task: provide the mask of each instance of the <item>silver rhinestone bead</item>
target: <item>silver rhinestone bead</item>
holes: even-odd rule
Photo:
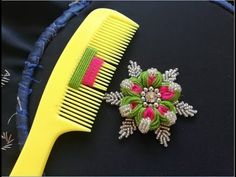
[[[145,101],[143,104],[144,107],[147,107],[148,105],[147,101],[146,103]]]
[[[143,90],[145,91],[143,92],[148,92],[148,88],[145,87]]]
[[[144,101],[146,100],[145,97],[141,97],[141,100]]]
[[[161,101],[160,97],[159,99],[158,97],[157,102],[160,103]]]
[[[152,103],[154,103],[156,101],[157,97],[155,93],[156,92],[150,91],[146,93],[145,97],[147,102]]]
[[[161,93],[157,93],[157,97],[161,97]]]
[[[141,96],[145,96],[145,92],[143,90],[141,93]]]
[[[152,87],[153,86],[149,87],[149,91],[153,91],[155,89]]]
[[[159,93],[159,89],[157,88],[153,91],[155,91],[155,93]]]
[[[154,104],[154,107],[158,107],[158,103],[156,101]]]

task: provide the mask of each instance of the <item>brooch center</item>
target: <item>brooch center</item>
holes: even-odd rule
[[[158,107],[158,106],[161,101],[161,93],[160,93],[158,88],[155,88],[155,90],[152,86],[148,88],[145,87],[141,93],[141,98],[143,102],[143,106],[146,107],[148,106],[153,107]]]

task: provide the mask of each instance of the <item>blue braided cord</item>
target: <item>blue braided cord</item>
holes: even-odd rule
[[[83,0],[81,1],[72,3],[67,10],[64,11],[62,15],[57,18],[53,23],[48,26],[40,36],[36,42],[33,49],[30,54],[29,54],[22,74],[22,78],[18,85],[19,85],[17,98],[18,102],[16,109],[17,110],[16,121],[17,134],[18,138],[18,143],[20,147],[20,149],[22,148],[25,142],[29,132],[28,123],[28,98],[32,91],[31,87],[32,81],[36,81],[33,79],[33,75],[36,68],[40,67],[39,62],[44,52],[44,50],[50,41],[56,36],[57,32],[65,26],[72,17],[79,15],[79,11],[80,12],[91,3],[91,1]]]
[[[210,0],[210,1],[219,5],[227,10],[232,13],[234,13],[235,9],[234,5],[233,5],[225,0]]]

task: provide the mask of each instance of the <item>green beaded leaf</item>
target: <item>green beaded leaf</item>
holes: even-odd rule
[[[173,103],[169,101],[161,101],[160,104],[161,105],[165,106],[171,111],[175,112],[175,107]]]
[[[139,103],[132,111],[129,116],[130,117],[135,117],[139,112],[142,107],[141,103],[140,105]]]
[[[150,130],[154,130],[158,128],[160,125],[160,113],[155,109],[154,108],[155,116],[155,117],[150,126]]]
[[[124,96],[138,96],[139,94],[131,91],[130,89],[126,88],[122,88],[121,91]]]
[[[141,73],[140,76],[139,76],[143,87],[148,87],[148,73],[149,72],[145,71]]]
[[[175,108],[173,104],[174,103],[172,103],[168,101],[161,101],[160,105],[167,107],[169,110],[175,112]],[[160,119],[160,123],[162,123],[169,124],[169,120],[161,114],[160,114],[159,110],[158,112]]]
[[[169,82],[165,81],[166,82],[162,82],[161,85],[162,86],[169,86],[171,84]]]
[[[124,96],[139,96],[139,93],[134,92],[132,91],[128,88],[121,88],[121,91]],[[140,79],[139,79],[135,77],[131,77],[129,80],[133,82],[131,83],[138,84],[141,88],[142,86]]]
[[[143,108],[139,109],[139,111],[137,115],[136,114],[135,119],[136,125],[139,125],[141,120],[143,116],[143,114],[145,110],[145,108],[141,107]]]
[[[121,102],[121,106],[129,104],[133,102],[137,103],[138,104],[142,103],[141,99],[139,98],[141,97],[135,96],[126,96],[122,98]]]
[[[169,101],[174,102],[178,100],[181,95],[181,93],[177,91],[174,92],[174,97],[169,100]]]
[[[165,124],[169,124],[169,120],[167,118],[162,116],[161,114],[160,116],[160,122]]]
[[[168,101],[172,102],[176,102],[180,97],[181,96],[181,92],[177,91],[175,91],[174,94],[173,98],[172,98],[169,100]],[[170,84],[170,82],[165,82],[161,83],[161,86],[169,86]]]
[[[162,75],[158,70],[156,77],[157,78],[153,81],[152,86],[155,88],[160,87],[162,84],[163,79]],[[151,86],[150,84],[149,86]],[[147,79],[148,79],[148,78],[147,77]]]
[[[130,79],[133,83],[137,84],[142,87],[142,83],[140,78],[132,77]]]

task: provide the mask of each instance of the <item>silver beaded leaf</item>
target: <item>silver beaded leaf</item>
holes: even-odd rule
[[[160,144],[164,145],[164,147],[168,147],[168,142],[170,141],[170,137],[171,133],[169,132],[170,130],[169,126],[162,124],[161,124],[159,128],[155,131],[155,134],[157,134],[156,139],[159,140]]]
[[[178,75],[179,75],[178,68],[174,68],[176,69],[170,69],[166,71],[165,72],[163,75],[163,81],[167,82],[172,81],[172,82],[176,80]]]
[[[112,105],[118,105],[116,106],[120,105],[120,102],[123,97],[122,93],[121,93],[117,91],[116,92],[112,92],[108,93],[105,94],[104,99],[106,102],[111,104]]]
[[[2,132],[2,133],[1,137],[4,142],[2,144],[1,150],[6,151],[6,150],[11,148],[13,144],[14,139],[13,139],[11,134],[8,134],[8,132]]]
[[[142,70],[140,66],[140,65],[137,64],[137,62],[131,60],[129,61],[130,65],[128,65],[128,68],[129,76],[133,77],[137,77],[141,74]]]
[[[1,73],[1,87],[5,86],[9,81],[10,80],[9,76],[10,78],[10,72],[9,71],[5,69],[4,73]]]
[[[126,138],[131,135],[132,135],[135,130],[137,129],[135,123],[134,119],[127,118],[123,121],[122,120],[122,124],[120,127],[119,135],[120,133],[119,139],[123,139],[124,137]]]
[[[180,101],[182,102],[179,102],[175,105],[177,113],[180,115],[183,115],[185,117],[193,117],[197,112],[197,110],[195,110],[194,111],[193,106],[189,105],[190,104],[183,102],[185,101]]]

